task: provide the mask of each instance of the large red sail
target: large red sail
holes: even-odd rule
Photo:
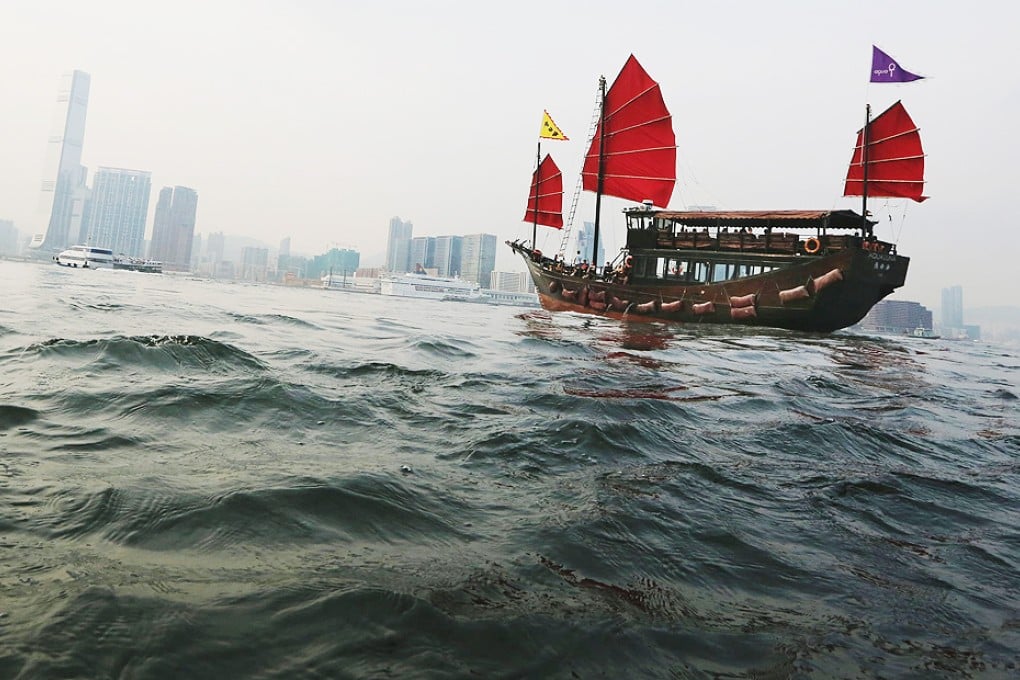
[[[652,200],[656,206],[667,207],[676,182],[676,142],[670,113],[666,107],[658,83],[652,80],[632,54],[607,93],[604,102],[604,132],[601,122],[583,164],[583,189],[598,192],[598,178],[600,145],[604,139],[604,175],[602,193],[635,201]]]
[[[541,225],[559,229],[563,228],[562,205],[563,193],[562,174],[549,153],[533,174],[531,187],[524,222]]]
[[[897,102],[868,124],[867,175],[867,197],[880,197],[907,198],[920,202],[926,199],[922,194],[924,186],[924,155],[918,129],[901,103]],[[862,160],[864,144],[864,129],[858,131],[857,142],[846,179],[844,196],[862,196],[864,192],[864,166]]]

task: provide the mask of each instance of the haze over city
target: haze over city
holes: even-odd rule
[[[508,7],[458,2],[350,4],[326,2],[175,2],[170,11],[127,2],[15,2],[0,6],[0,61],[7,92],[0,102],[0,136],[5,163],[0,168],[0,219],[11,219],[22,233],[44,232],[48,206],[40,205],[43,163],[60,75],[78,68],[92,75],[82,164],[151,171],[153,187],[184,184],[200,195],[196,232],[246,235],[274,245],[289,235],[294,251],[316,254],[335,244],[361,250],[366,264],[381,261],[391,216],[413,222],[416,235],[495,233],[501,240],[530,237],[530,227],[522,221],[542,110],[548,110],[571,141],[543,143],[564,170],[568,207],[585,149],[599,74],[612,79],[631,52],[660,83],[677,131],[678,183],[670,207],[861,209],[859,199],[841,197],[846,166],[868,102],[876,113],[901,98],[921,130],[927,161],[926,203],[871,201],[880,234],[912,259],[906,286],[895,295],[937,308],[941,287],[963,285],[968,305],[1013,305],[1012,289],[1002,284],[1020,241],[1014,233],[1017,137],[1009,131],[1020,116],[1020,79],[1012,31],[1020,12],[1005,2],[972,9],[918,2],[758,3],[628,3],[626,18],[615,3],[520,2]],[[905,85],[868,85],[872,43],[926,79]],[[607,253],[623,245],[622,201],[608,200],[604,208]],[[542,228],[538,246],[555,251],[560,233]],[[499,248],[498,269],[521,269],[507,248]],[[583,196],[575,224],[591,217],[590,197]]]

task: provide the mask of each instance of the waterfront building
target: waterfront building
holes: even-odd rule
[[[201,260],[202,246],[202,234],[196,233],[193,238],[192,242],[191,259],[191,267],[192,271],[196,271]]]
[[[19,254],[19,233],[12,220],[0,220],[0,255],[4,255],[15,256]]]
[[[51,133],[47,150],[42,188],[44,205],[49,205],[49,215],[45,233],[33,238],[32,245],[48,252],[62,250],[81,239],[81,222],[87,197],[86,180],[86,169],[81,166],[81,156],[84,139],[90,80],[89,74],[76,70],[62,77],[57,99],[57,110],[54,119],[55,128]]]
[[[490,277],[489,289],[498,291],[522,293],[531,293],[535,292],[534,281],[528,272],[515,272],[493,271]]]
[[[401,273],[410,271],[411,265],[411,244],[413,232],[413,226],[411,222],[404,222],[398,217],[393,217],[390,221],[386,257],[386,269],[392,273]]]
[[[241,248],[241,274],[240,279],[251,282],[266,282],[268,274],[268,248],[246,246]]]
[[[462,246],[462,265],[461,278],[467,281],[475,282],[481,285],[489,285],[491,274],[495,267],[495,263],[497,243],[497,237],[492,234],[474,234],[464,236]]]
[[[417,271],[421,268],[428,270],[435,269],[434,258],[436,242],[436,237],[425,236],[421,237],[415,237],[411,239],[410,258],[410,271]]]
[[[197,209],[197,192],[190,188],[181,186],[163,188],[160,192],[155,211],[153,225],[152,244],[150,250],[150,258],[162,262],[165,270],[190,271]]]
[[[915,301],[883,300],[876,304],[859,324],[863,328],[871,330],[896,333],[904,333],[918,329],[932,330],[932,312]]]
[[[225,252],[225,236],[223,232],[214,232],[209,235],[207,239],[206,254],[208,261],[213,264],[215,269],[215,264],[224,260]]]
[[[941,322],[941,326],[944,330],[949,331],[964,328],[963,313],[963,300],[962,287],[958,285],[942,289]]]
[[[139,258],[144,257],[144,235],[151,185],[151,174],[145,171],[101,167],[96,173],[88,213],[88,228],[87,239],[89,246],[112,249],[115,254]]]
[[[463,236],[437,236],[435,242],[433,257],[433,264],[438,276],[452,277],[460,274],[461,270]]]
[[[340,280],[353,277],[354,273],[359,269],[360,261],[360,252],[350,249],[333,248],[327,252],[312,259],[311,264],[312,275],[320,277],[331,273],[335,278]]]

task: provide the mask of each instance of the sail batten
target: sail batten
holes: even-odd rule
[[[547,154],[545,158],[533,174],[531,187],[528,200],[526,213],[523,221],[534,224],[559,229],[563,228],[562,205],[563,193],[562,174],[550,155]]]
[[[858,130],[858,137],[846,178],[844,196],[862,196],[866,193],[867,197],[908,198],[919,202],[927,199],[922,194],[924,187],[924,154],[918,129],[901,103],[897,102],[869,123],[867,129]],[[865,149],[865,132],[867,132],[867,149]]]
[[[650,78],[632,54],[605,96],[603,120],[598,125],[582,169],[582,187],[588,191],[599,191],[600,159],[602,164],[602,194],[635,201],[651,200],[655,205],[667,206],[676,183],[676,142],[671,115],[665,105],[658,83]]]

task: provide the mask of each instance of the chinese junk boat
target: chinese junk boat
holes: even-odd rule
[[[624,211],[627,227],[626,245],[608,272],[574,267],[517,242],[507,244],[524,257],[546,309],[676,321],[775,327],[803,331],[830,332],[857,323],[879,301],[904,284],[909,258],[899,255],[895,244],[876,239],[873,230],[874,222],[850,210],[674,211],[655,207],[667,205],[676,183],[676,148],[672,120],[658,87],[632,55],[608,92],[601,78],[599,121],[582,169],[583,189],[596,192],[594,244],[590,253],[597,253],[601,196],[609,195],[641,203]],[[871,121],[869,106],[865,127],[860,131],[845,184],[845,196],[863,196],[862,214],[867,215],[867,197],[899,197],[922,201],[924,156],[918,130],[901,104],[897,103]],[[562,196],[542,189],[541,176],[559,181],[559,173],[550,166],[535,174],[525,221],[559,228]]]

